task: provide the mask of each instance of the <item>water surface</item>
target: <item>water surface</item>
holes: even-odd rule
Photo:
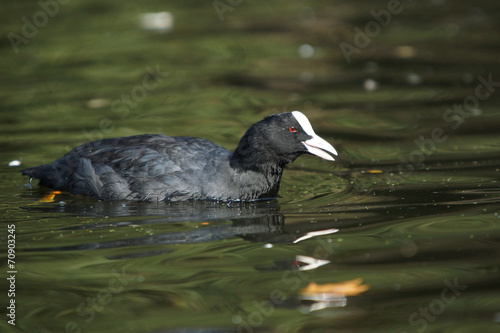
[[[9,324],[4,300],[1,332],[494,332],[499,330],[500,176],[500,81],[499,34],[500,6],[491,1],[460,3],[442,1],[404,2],[393,8],[385,1],[331,1],[267,3],[241,2],[179,2],[143,1],[139,3],[71,1],[52,8],[52,13],[30,38],[23,35],[25,21],[42,20],[40,3],[14,2],[4,4],[2,19],[0,114],[0,204],[2,252],[7,253],[9,226],[15,225],[15,268],[2,262],[2,277],[14,268],[16,311],[15,326]],[[300,110],[308,116],[317,133],[337,147],[340,156],[335,163],[304,155],[286,169],[277,201],[251,203],[188,202],[184,203],[103,202],[62,193],[53,196],[18,173],[18,169],[50,162],[79,144],[100,138],[147,133],[204,137],[233,150],[246,128],[270,113]],[[169,11],[176,20],[172,29],[166,33],[143,30],[138,22],[141,13]],[[24,37],[23,42],[13,49],[8,33]],[[2,294],[7,294],[11,284],[3,282]],[[16,159],[22,163],[21,167],[7,165]]]

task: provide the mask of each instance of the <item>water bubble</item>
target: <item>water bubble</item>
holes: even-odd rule
[[[479,116],[483,114],[481,113],[483,113],[481,109],[477,108],[474,108],[470,110],[471,115],[474,116]]]
[[[411,240],[407,240],[403,246],[401,248],[401,252],[404,257],[408,258],[412,257],[416,255],[418,251],[418,246],[415,242]]]
[[[147,13],[139,15],[139,23],[142,29],[146,30],[162,32],[166,32],[172,29],[174,25],[174,16],[170,12],[166,12],[151,13]]]
[[[309,83],[309,82],[313,81],[314,77],[314,75],[312,73],[308,72],[304,72],[299,75],[299,80],[305,83]]]
[[[421,76],[415,73],[409,73],[406,78],[406,81],[411,85],[417,85],[421,83],[422,81],[422,80]]]
[[[307,44],[304,44],[299,47],[298,52],[300,57],[306,59],[313,57],[314,53],[314,49],[311,45]]]
[[[364,88],[366,91],[371,92],[377,90],[379,85],[375,80],[371,79],[366,79],[363,84]]]
[[[378,65],[377,63],[373,61],[370,61],[365,64],[365,68],[364,68],[366,72],[373,73],[378,71]]]

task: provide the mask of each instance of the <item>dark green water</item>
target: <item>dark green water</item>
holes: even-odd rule
[[[496,332],[500,330],[500,6],[496,1],[342,1],[234,2],[92,1],[73,0],[64,2],[11,1],[2,3],[0,57],[0,239],[2,246],[0,332]],[[308,116],[317,133],[338,148],[340,158],[334,163],[304,155],[286,169],[277,201],[245,204],[100,202],[63,193],[48,202],[41,200],[47,190],[27,187],[27,179],[18,173],[18,169],[50,162],[79,144],[100,138],[149,133],[206,137],[232,150],[247,127],[270,113],[300,110]],[[171,31],[164,33],[142,30],[137,21],[141,13],[170,11],[176,20]],[[329,286],[360,278],[370,289],[336,294],[322,290],[307,298],[303,289],[312,283]],[[7,266],[9,230],[15,235],[15,264]],[[15,326],[8,323],[10,310],[5,308],[15,299]],[[324,260],[323,265],[305,271],[305,260]],[[21,167],[7,165],[14,160],[21,160]],[[15,275],[15,284],[7,283],[10,276]]]

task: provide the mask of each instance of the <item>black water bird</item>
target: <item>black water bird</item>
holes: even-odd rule
[[[246,201],[275,197],[277,194],[284,166],[303,154],[308,153],[333,161],[337,153],[333,146],[315,134],[307,117],[299,111],[271,115],[252,125],[243,136],[233,153],[208,140],[191,137],[171,137],[160,135],[143,135],[106,139],[86,143],[75,148],[62,157],[49,164],[21,170],[22,174],[40,179],[40,185],[67,191],[73,194],[88,196],[103,200],[181,201],[190,200]]]

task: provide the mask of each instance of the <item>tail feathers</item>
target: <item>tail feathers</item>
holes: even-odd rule
[[[57,165],[43,165],[31,168],[20,170],[21,174],[40,179],[40,185],[47,186],[56,189],[69,191],[73,194],[89,196],[100,199],[111,200],[130,199],[131,192],[128,183],[122,176],[118,174],[109,166],[94,164],[88,159],[79,159],[78,167],[71,169],[66,167],[60,163]]]

